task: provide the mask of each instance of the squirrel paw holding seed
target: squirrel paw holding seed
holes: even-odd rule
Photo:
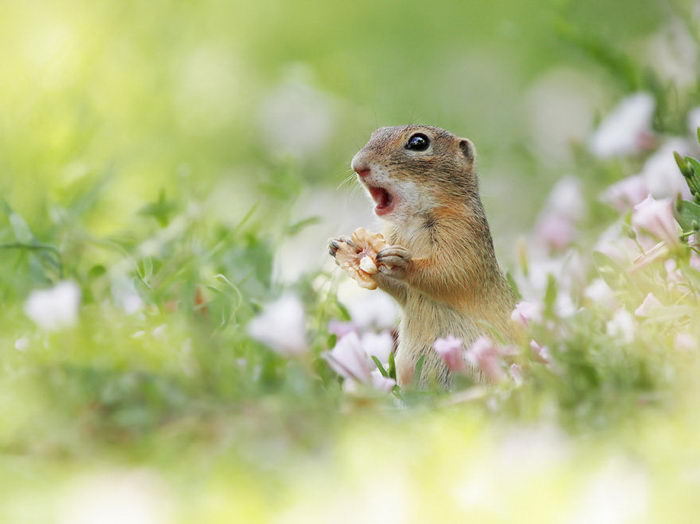
[[[329,252],[335,259],[337,265],[345,271],[365,289],[376,289],[378,285],[373,276],[380,271],[378,255],[387,245],[383,235],[379,233],[372,233],[363,228],[359,228],[349,237],[341,237],[329,240]]]

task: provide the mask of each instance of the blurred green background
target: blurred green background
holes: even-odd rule
[[[597,112],[608,108],[620,95],[619,85],[584,58],[580,50],[560,37],[563,24],[597,36],[622,53],[639,53],[654,32],[666,24],[674,9],[667,1],[529,2],[499,1],[487,2],[275,2],[79,2],[2,2],[0,16],[0,185],[4,198],[38,225],[46,222],[48,201],[67,208],[76,194],[99,179],[99,196],[85,221],[92,232],[113,233],[132,226],[131,215],[163,190],[169,198],[202,197],[218,187],[226,196],[223,212],[234,215],[272,186],[290,201],[297,192],[321,185],[335,187],[348,173],[348,161],[377,126],[416,122],[435,124],[472,138],[478,145],[486,206],[500,230],[531,216],[543,198],[541,186],[566,168],[566,139],[582,139]],[[279,171],[295,168],[292,180],[280,180]],[[519,195],[522,205],[512,206],[506,195]]]
[[[561,376],[543,373],[512,397],[497,391],[488,401],[454,407],[439,395],[401,405],[391,399],[348,399],[318,353],[331,347],[327,322],[349,315],[336,298],[337,277],[328,272],[325,238],[372,222],[370,206],[350,176],[349,161],[376,127],[416,122],[440,126],[472,139],[478,147],[482,194],[503,266],[514,266],[515,240],[529,231],[555,180],[571,172],[580,177],[590,201],[610,182],[637,172],[641,157],[593,163],[584,144],[598,121],[625,95],[642,89],[657,94],[656,132],[687,135],[686,111],[698,102],[696,33],[684,27],[696,4],[662,0],[420,1],[24,1],[0,0],[0,244],[32,244],[33,248],[0,248],[0,521],[25,522],[99,522],[265,522],[428,522],[472,515],[477,522],[503,522],[513,514],[542,522],[577,513],[581,522],[605,521],[606,515],[577,510],[615,506],[618,499],[641,501],[653,490],[659,497],[621,513],[655,519],[686,514],[696,501],[698,470],[695,359],[652,353],[606,353],[605,321],[593,316],[574,321]],[[246,336],[246,323],[285,286],[306,304],[309,358],[287,360]],[[29,293],[67,279],[77,282],[82,294],[79,324],[58,332],[42,332],[23,313]],[[591,236],[614,212],[594,202],[582,236]],[[100,508],[137,508],[109,521]],[[129,311],[125,296],[143,309]],[[675,365],[690,374],[676,380]]]

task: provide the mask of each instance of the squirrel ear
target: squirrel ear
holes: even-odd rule
[[[461,150],[467,159],[469,163],[473,163],[475,159],[476,155],[476,150],[474,144],[469,140],[465,138],[459,138],[459,146]]]

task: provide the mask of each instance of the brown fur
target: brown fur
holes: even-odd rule
[[[457,137],[442,129],[428,126],[409,126],[382,128],[374,132],[369,142],[353,159],[354,169],[371,168],[371,174],[363,181],[383,186],[401,197],[394,211],[385,217],[388,226],[385,235],[391,247],[384,251],[386,267],[375,277],[380,288],[394,297],[403,309],[396,358],[399,385],[410,384],[415,366],[420,357],[424,356],[422,383],[437,382],[446,386],[450,383],[449,371],[431,346],[436,338],[452,335],[462,338],[467,347],[490,326],[507,335],[509,330],[508,315],[513,307],[514,297],[498,266],[489,227],[479,195],[474,146],[469,140]],[[414,133],[422,133],[429,137],[431,144],[426,152],[409,151],[403,146]]]

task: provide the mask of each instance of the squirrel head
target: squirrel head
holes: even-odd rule
[[[448,206],[458,201],[465,203],[474,198],[478,199],[478,183],[475,168],[476,151],[470,140],[458,137],[440,128],[422,125],[407,125],[381,128],[373,133],[369,141],[352,159],[351,166],[375,203],[375,213],[382,218],[395,222],[401,222],[415,216],[429,212],[435,207]]]

